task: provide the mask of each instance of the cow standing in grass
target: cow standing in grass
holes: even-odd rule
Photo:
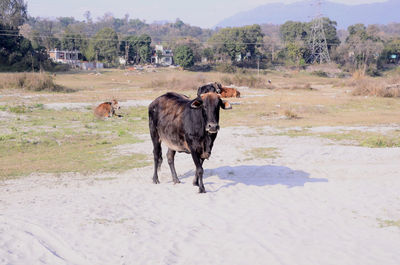
[[[220,96],[216,93],[208,92],[192,100],[182,95],[175,93],[168,93],[161,96],[154,100],[149,106],[149,127],[154,149],[153,148],[154,160],[154,168],[153,183],[159,183],[158,174],[158,170],[162,162],[162,155],[161,142],[164,142],[168,147],[167,157],[172,175],[172,179],[174,183],[180,183],[175,170],[174,159],[176,152],[183,152],[191,154],[193,160],[196,167],[196,171],[193,185],[199,186],[199,193],[206,193],[203,183],[203,162],[210,157],[212,147],[219,129],[219,109],[231,109],[230,104],[221,100]]]

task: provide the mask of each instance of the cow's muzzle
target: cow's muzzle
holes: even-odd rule
[[[206,131],[210,133],[217,133],[220,127],[219,126],[217,123],[208,123],[206,126]]]

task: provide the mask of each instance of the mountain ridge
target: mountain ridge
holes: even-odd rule
[[[387,24],[393,22],[400,22],[400,17],[399,13],[400,7],[400,0],[387,0],[389,1],[364,4],[352,5],[343,4],[326,1],[321,9],[323,16],[328,17],[333,20],[338,22],[338,28],[346,28],[350,25],[358,23],[371,24]],[[247,11],[240,12],[219,22],[215,27],[224,27],[241,26],[255,24],[282,24],[289,20],[296,21],[310,21],[316,14],[316,7],[311,3],[315,2],[308,0],[291,3],[292,4],[276,3],[265,4]]]

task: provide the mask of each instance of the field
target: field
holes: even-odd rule
[[[234,74],[211,72],[193,72],[157,68],[141,71],[105,70],[99,73],[79,72],[58,73],[52,77],[57,92],[46,90],[37,91],[5,85],[10,75],[0,74],[0,167],[0,263],[9,264],[316,264],[400,264],[397,247],[400,243],[400,179],[400,101],[398,97],[359,95],[360,82],[363,88],[378,86],[399,80],[395,72],[374,79],[328,78],[301,71],[262,71],[259,76],[251,71]],[[168,91],[175,91],[194,98],[197,86],[212,81],[237,86],[243,97],[229,99],[233,110],[221,111],[220,130],[210,160],[204,163],[206,195],[197,194],[197,189],[191,184],[194,173],[193,163],[188,155],[178,154],[175,161],[181,184],[173,186],[165,155],[160,174],[161,185],[152,185],[152,147],[148,131],[147,105],[156,97]],[[102,120],[93,117],[93,108],[100,103],[115,98],[121,103],[120,116]]]

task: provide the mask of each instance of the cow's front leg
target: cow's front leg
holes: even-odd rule
[[[195,186],[199,186],[198,178],[198,174],[195,174],[194,180],[193,181],[193,185]],[[205,159],[200,157],[200,165],[202,166]]]
[[[196,168],[195,178],[193,182],[194,185],[199,187],[199,193],[206,193],[205,188],[203,184],[203,169],[202,165],[204,160],[200,156],[201,154],[193,152],[192,155],[193,160],[195,164]]]

